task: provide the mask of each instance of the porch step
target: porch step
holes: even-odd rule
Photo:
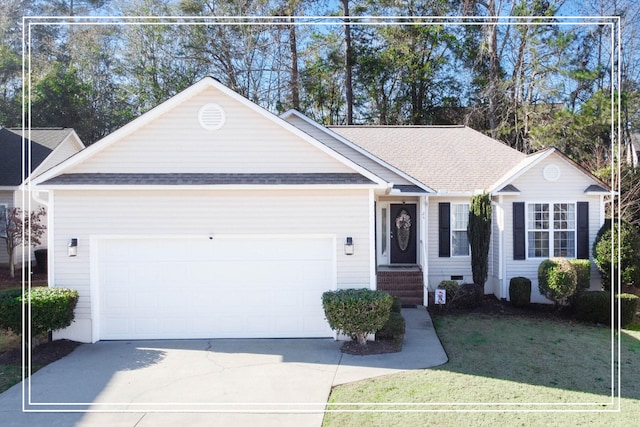
[[[395,270],[391,269],[377,272],[377,289],[387,292],[391,295],[399,297],[401,301],[402,305],[423,305],[423,279],[422,272],[417,268],[404,270],[402,269]]]

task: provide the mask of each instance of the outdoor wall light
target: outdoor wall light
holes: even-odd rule
[[[345,255],[353,255],[354,253],[354,249],[353,238],[351,237],[346,237],[344,249],[345,251]]]
[[[68,244],[68,256],[71,257],[75,257],[77,254],[78,239],[76,238],[71,238]]]

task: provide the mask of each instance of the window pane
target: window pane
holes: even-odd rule
[[[555,231],[554,234],[554,256],[559,257],[575,257],[575,231]]]
[[[549,232],[531,231],[528,234],[528,257],[549,257]]]
[[[549,205],[545,204],[529,204],[528,207],[528,227],[531,231],[533,229],[540,230],[549,230]]]
[[[381,252],[383,256],[386,256],[387,252],[387,242],[388,234],[387,230],[388,226],[387,221],[387,210],[386,208],[382,208],[381,213],[382,220],[381,231]]]
[[[468,224],[469,210],[469,204],[453,204],[452,207],[452,223],[451,227],[455,230],[466,230]]]
[[[464,231],[452,231],[452,256],[464,256],[469,255],[469,245],[468,238],[466,230]]]
[[[554,229],[558,230],[575,229],[575,204],[566,204],[554,204]]]

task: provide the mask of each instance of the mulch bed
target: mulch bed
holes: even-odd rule
[[[551,304],[545,304],[531,303],[526,307],[515,307],[508,301],[504,301],[499,299],[493,295],[485,295],[483,301],[478,307],[472,308],[459,308],[440,305],[436,305],[433,300],[433,294],[430,292],[428,310],[431,316],[450,315],[463,315],[471,313],[493,315],[506,315],[553,319],[558,320],[571,320],[572,316],[567,307],[562,307],[561,311],[556,311],[555,305]]]
[[[367,341],[366,347],[359,345],[357,341],[345,341],[341,347],[341,352],[352,355],[358,355],[362,356],[367,355],[380,354],[397,352],[401,351],[402,344],[392,340],[378,340],[374,341]]]
[[[32,365],[46,365],[55,361],[67,355],[81,344],[78,342],[63,339],[50,342],[46,342],[39,345],[32,350]],[[14,349],[0,354],[0,364],[11,365],[16,365],[20,366],[22,362],[22,353],[21,349]]]

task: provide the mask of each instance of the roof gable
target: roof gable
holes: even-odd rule
[[[25,147],[23,151],[23,130],[15,128],[0,128],[0,186],[19,186],[23,181],[23,170],[26,177],[37,170],[41,165],[45,166],[46,160],[68,139],[76,133],[70,128],[37,128],[25,129]],[[31,164],[26,163],[28,156],[27,146],[30,146]],[[79,146],[73,151],[77,151],[83,147],[78,138]]]
[[[379,179],[349,160],[328,148],[293,126],[234,92],[212,78],[205,78],[189,88],[88,148],[83,152],[51,171],[43,174],[42,182],[61,174],[76,174],[105,173],[130,175],[143,173],[152,174],[183,174],[190,173],[213,174],[270,174],[315,173],[339,174],[360,173],[370,180],[380,183]],[[222,125],[211,129],[201,125],[200,119],[202,111],[212,105],[218,106],[214,114],[223,114]]]
[[[527,156],[502,177],[491,187],[489,191],[495,191],[509,185],[526,190],[526,182],[536,182],[530,185],[529,191],[541,183],[553,185],[561,182],[564,190],[573,191],[578,194],[587,193],[602,193],[608,191],[608,185],[597,178],[586,169],[555,148],[550,148]]]

